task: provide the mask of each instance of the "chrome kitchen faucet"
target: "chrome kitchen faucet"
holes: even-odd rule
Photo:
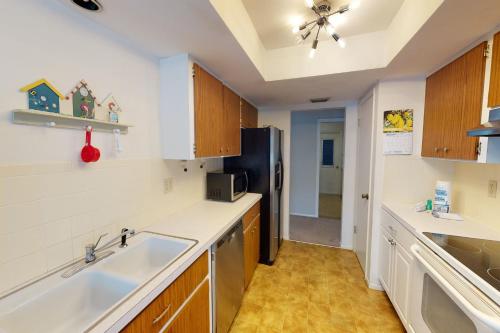
[[[85,262],[88,263],[94,262],[96,258],[96,254],[97,248],[102,238],[108,235],[107,233],[104,234],[100,235],[96,243],[94,244],[90,244],[86,245],[85,250]],[[135,234],[135,230],[131,229],[123,228],[120,234],[107,242],[103,245],[102,245],[100,249],[104,249],[121,238],[121,242],[120,247],[123,248],[127,246],[126,239],[127,239],[127,235],[131,235]]]

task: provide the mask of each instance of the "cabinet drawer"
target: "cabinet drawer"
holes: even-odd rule
[[[208,252],[205,252],[181,275],[143,310],[140,314],[129,323],[121,332],[132,332],[136,333],[143,332],[158,332],[179,308],[185,301],[188,297],[205,278],[208,274]]]
[[[165,333],[186,333],[190,332],[203,333],[210,333],[210,321],[209,296],[210,298],[209,289],[209,282],[206,280],[187,303],[165,331]]]
[[[253,220],[254,220],[256,216],[260,214],[260,201],[259,201],[247,211],[243,217],[243,228],[244,230],[248,228]]]
[[[381,224],[394,239],[398,243],[410,254],[410,248],[412,244],[416,242],[416,237],[402,224],[395,218],[383,209],[382,212]]]

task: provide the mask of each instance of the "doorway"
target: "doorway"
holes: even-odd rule
[[[291,135],[290,188],[290,239],[297,241],[335,247],[341,247],[343,175],[345,109],[332,109],[319,111],[298,111],[292,113]]]
[[[318,129],[319,161],[318,184],[318,214],[319,218],[331,219],[340,221],[342,217],[342,200],[343,178],[344,154],[344,121],[328,120],[319,120]]]
[[[373,144],[373,123],[374,119],[373,115],[374,105],[373,95],[370,94],[360,102],[358,110],[358,120],[357,161],[355,203],[356,211],[355,215],[354,230],[353,247],[363,271],[366,273],[368,264],[367,259],[367,254],[369,243],[368,235],[370,226],[371,188],[371,171]]]

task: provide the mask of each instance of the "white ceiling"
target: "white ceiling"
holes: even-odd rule
[[[246,53],[212,6],[208,0],[150,0],[146,1],[128,0],[103,0],[104,10],[98,14],[81,11],[67,0],[51,0],[63,3],[67,8],[66,15],[71,15],[75,24],[81,24],[99,34],[107,35],[121,42],[127,47],[132,47],[147,55],[155,57],[166,57],[181,53],[189,53],[240,94],[259,106],[275,106],[307,103],[310,98],[328,96],[337,101],[359,99],[377,80],[413,76],[424,76],[447,62],[456,54],[475,41],[485,33],[495,28],[500,21],[500,0],[483,0],[472,3],[468,0],[446,0],[386,68],[274,81],[265,81]],[[262,0],[263,3],[282,0]]]
[[[312,10],[305,6],[305,0],[242,0],[244,5],[266,50],[291,46],[297,44],[297,36],[291,32],[295,21],[310,21],[317,17]],[[347,37],[386,29],[401,6],[404,0],[362,0],[360,8],[345,13],[346,19],[345,23],[338,27],[337,31],[342,36]],[[336,9],[343,5],[349,4],[350,0],[335,0],[331,2],[334,9]],[[323,28],[320,37],[321,41],[331,38]],[[311,43],[313,40],[309,37]]]

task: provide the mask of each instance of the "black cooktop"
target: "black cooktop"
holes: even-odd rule
[[[426,236],[443,249],[499,291],[500,291],[500,241],[484,240],[480,239],[456,236],[432,233],[424,232],[425,237]]]

